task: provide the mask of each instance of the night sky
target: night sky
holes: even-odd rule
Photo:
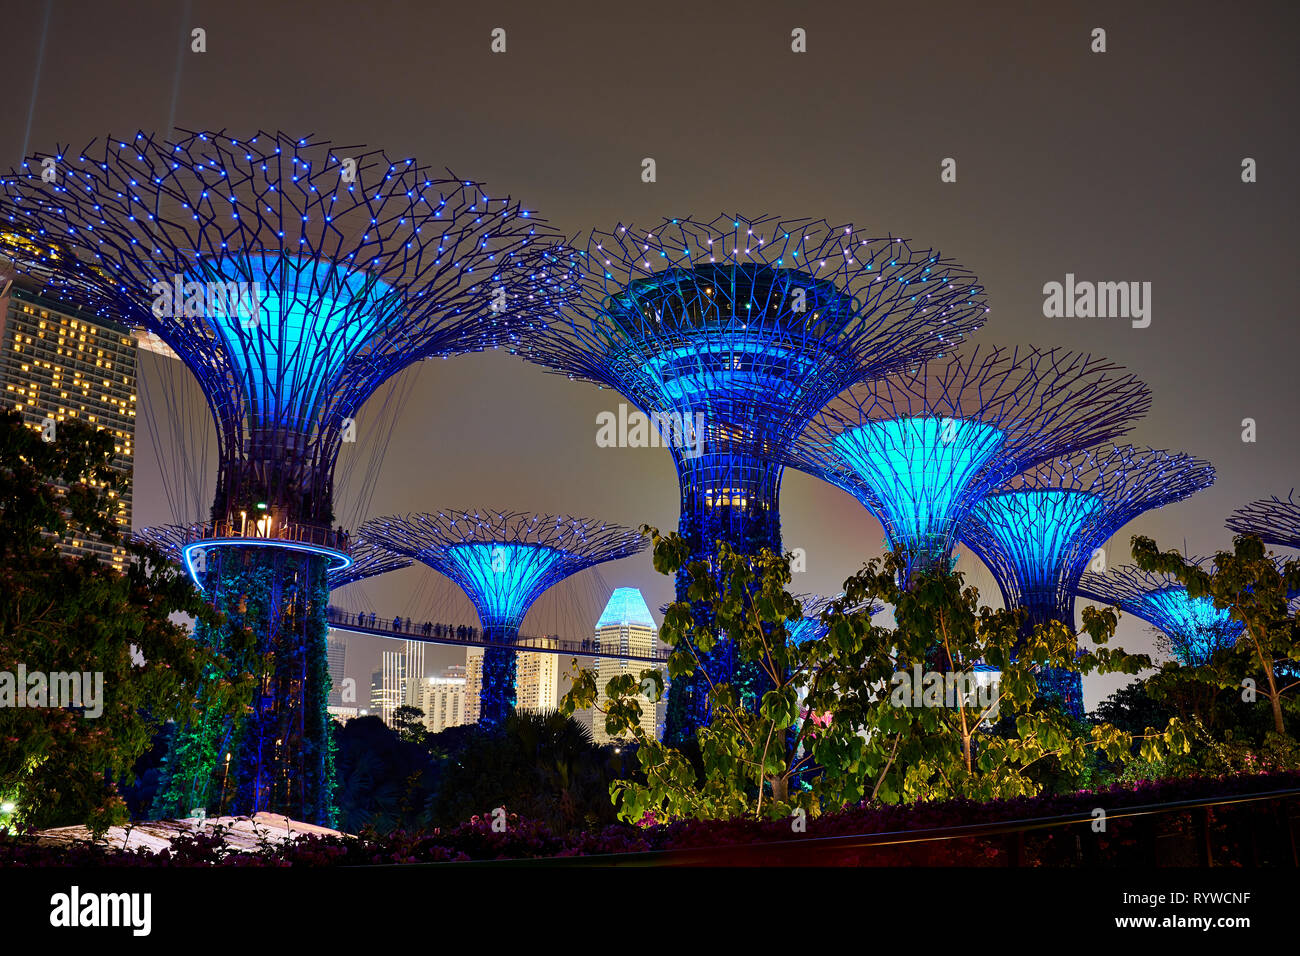
[[[1194,453],[1217,466],[1213,488],[1136,521],[1118,535],[1108,561],[1124,564],[1132,532],[1201,554],[1229,545],[1223,517],[1249,500],[1289,492],[1300,472],[1293,335],[1297,252],[1295,4],[1033,3],[891,5],[846,3],[616,3],[174,2],[52,2],[39,77],[45,0],[2,3],[6,64],[0,164],[15,165],[27,153],[172,126],[250,135],[260,129],[382,148],[516,196],[565,233],[687,214],[707,220],[721,213],[821,218],[907,237],[969,267],[984,284],[992,311],[979,343],[1057,345],[1105,356],[1136,371],[1154,390],[1154,408],[1123,441]],[[345,481],[336,511],[347,522],[377,514],[479,506],[588,515],[627,524],[676,527],[678,490],[667,450],[597,448],[595,418],[621,397],[492,353],[420,364],[397,384],[410,388],[372,495]],[[788,472],[781,503],[786,548],[804,547],[809,570],[795,579],[796,592],[829,591],[881,549],[882,529],[843,491]],[[1139,330],[1124,319],[1043,318],[1043,285],[1069,273],[1083,280],[1152,282],[1152,324]],[[605,567],[541,603],[526,632],[594,622],[599,586],[639,585],[654,608],[672,593],[645,555]],[[422,568],[340,593],[340,603],[474,623],[468,603]],[[159,476],[177,460],[171,449],[155,457],[144,419],[167,413],[157,401],[140,415],[135,482],[136,527],[201,517],[174,513]],[[355,641],[348,671],[365,687],[381,641]],[[1126,617],[1119,634],[1129,651],[1151,649],[1147,626]],[[1086,680],[1089,707],[1123,679]],[[207,53],[189,53],[190,28],[207,29]],[[489,52],[492,28],[507,30],[507,53]],[[807,54],[790,52],[792,28],[807,30]],[[1106,29],[1108,53],[1090,52],[1092,28]],[[1258,161],[1258,183],[1241,182],[1242,158]],[[940,182],[940,162],[957,159],[957,183]],[[658,182],[641,182],[642,158],[657,160]],[[454,649],[426,653],[437,666],[464,658]],[[1257,420],[1258,442],[1242,443],[1242,419]],[[996,606],[991,578],[981,569],[973,578]],[[378,435],[383,408],[361,418]],[[142,403],[162,383],[141,382]]]

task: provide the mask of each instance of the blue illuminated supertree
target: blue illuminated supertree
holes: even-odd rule
[[[1277,497],[1255,501],[1234,511],[1227,520],[1226,527],[1238,534],[1253,535],[1260,538],[1264,544],[1300,549],[1300,501],[1295,500],[1293,490],[1285,501]]]
[[[1077,591],[1079,596],[1116,607],[1149,623],[1165,635],[1172,653],[1182,663],[1189,666],[1203,666],[1219,650],[1233,646],[1244,630],[1244,623],[1231,617],[1229,609],[1217,607],[1210,596],[1189,598],[1186,588],[1171,576],[1142,570],[1134,566],[1122,566],[1103,573],[1088,571],[1082,575]],[[1207,558],[1189,558],[1193,564],[1206,565]]]
[[[523,619],[536,599],[554,584],[590,566],[636,554],[645,548],[646,541],[636,530],[569,516],[485,511],[452,511],[370,519],[358,531],[359,538],[384,551],[422,562],[457,583],[476,607],[486,643],[480,698],[480,724],[497,727],[514,708],[516,681],[516,642]]]
[[[981,289],[968,272],[929,249],[914,249],[909,242],[823,221],[723,216],[709,222],[671,218],[650,229],[620,225],[607,232],[595,231],[561,263],[576,276],[576,288],[560,320],[526,342],[518,354],[556,372],[615,390],[658,426],[677,466],[681,497],[679,530],[697,560],[707,560],[721,539],[741,553],[780,552],[779,494],[785,447],[828,400],[853,383],[952,349],[982,324],[986,310]],[[707,720],[706,675],[700,671],[672,683],[665,740],[679,744]],[[737,679],[733,648],[725,640],[701,660],[716,685]],[[678,576],[678,600],[686,601],[689,572]],[[741,687],[741,698],[756,696],[760,689]]]
[[[211,520],[189,527],[179,553],[194,579],[226,617],[225,631],[195,635],[220,651],[230,648],[231,628],[246,627],[258,637],[255,653],[232,664],[259,679],[250,714],[231,723],[199,717],[198,728],[174,746],[157,812],[175,814],[218,803],[213,774],[220,753],[233,752],[228,800],[223,775],[221,809],[243,814],[273,808],[314,822],[329,822],[332,784],[325,656],[328,575],[350,564],[347,535],[333,526],[333,467],[361,406],[385,380],[415,361],[510,343],[522,328],[554,311],[536,255],[550,240],[515,201],[489,197],[480,184],[430,172],[411,159],[391,160],[381,151],[266,133],[238,139],[225,133],[187,132],[172,141],[141,132],[128,139],[109,138],[80,150],[35,157],[0,182],[0,248],[86,311],[155,333],[190,367],[208,402],[218,431],[219,469]]]
[[[807,641],[820,639],[828,633],[828,628],[821,619],[822,612],[833,603],[844,597],[843,593],[836,595],[794,595],[800,604],[803,613],[799,619],[785,622],[791,643],[801,644]],[[883,610],[883,606],[878,603],[863,604],[846,609],[851,613],[869,609],[869,613],[873,616]]]
[[[852,388],[839,396],[818,415],[792,449],[791,464],[852,493],[883,525],[891,548],[902,548],[906,559],[905,578],[918,568],[950,568],[960,526],[973,505],[992,488],[1045,460],[1112,439],[1128,430],[1150,408],[1149,388],[1121,368],[1101,359],[1056,349],[976,349],[963,355],[929,362]]]
[[[1209,463],[1184,454],[1113,444],[1046,461],[1015,477],[975,503],[961,526],[960,537],[992,571],[1007,607],[1026,611],[1025,632],[1053,620],[1075,629],[1075,595],[1080,577],[1098,556],[1097,552],[1119,529],[1143,512],[1186,498],[1213,483],[1215,471]],[[1051,668],[1037,676],[1040,692],[1058,697],[1076,717],[1084,716],[1080,673]]]

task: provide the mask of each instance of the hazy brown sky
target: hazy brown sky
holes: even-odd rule
[[[3,166],[59,143],[80,147],[93,137],[167,127],[175,93],[175,126],[248,134],[262,128],[380,147],[513,193],[565,232],[691,213],[708,219],[722,212],[823,217],[931,243],[981,277],[992,309],[981,343],[1059,345],[1104,355],[1135,370],[1154,388],[1154,409],[1127,440],[1204,455],[1219,468],[1215,487],[1126,528],[1202,553],[1228,544],[1223,516],[1249,499],[1288,492],[1299,471],[1294,342],[1297,245],[1295,4],[1289,3],[1017,3],[896,5],[786,2],[609,4],[196,1],[184,2],[54,2],[28,131],[45,2],[28,0],[3,7],[7,86],[0,130]],[[371,502],[371,513],[472,506],[567,511],[627,523],[675,526],[678,492],[666,450],[596,448],[595,416],[621,399],[494,353],[420,365]],[[881,530],[848,495],[798,474],[788,475],[782,501],[785,544],[808,551],[799,591],[830,590],[880,548]],[[1152,282],[1152,324],[1143,330],[1122,319],[1044,319],[1042,286],[1069,273],[1086,280]],[[136,525],[194,517],[170,512],[142,425],[136,474]],[[433,572],[408,571],[365,587],[380,613],[419,612],[407,599]],[[644,556],[604,568],[605,582],[641,586],[653,608],[671,593]],[[1128,618],[1120,628],[1130,650],[1150,645],[1145,626]],[[188,52],[191,26],[207,30],[207,53]],[[1089,52],[1092,28],[1106,29],[1108,53]],[[1258,183],[1241,183],[1242,158],[1258,160]],[[507,53],[488,51],[493,27],[507,30]],[[642,158],[656,158],[658,183],[640,182]],[[807,30],[808,53],[790,52],[792,28]],[[957,183],[939,181],[944,157],[957,159]],[[527,629],[564,618],[553,601]],[[1244,417],[1258,421],[1258,442],[1240,441]],[[1114,683],[1086,682],[1089,706]],[[594,586],[580,582],[572,593],[587,601]],[[348,668],[364,682],[369,664]]]

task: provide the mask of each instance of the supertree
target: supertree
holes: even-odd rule
[[[1258,536],[1263,543],[1290,548],[1300,548],[1300,501],[1295,500],[1293,490],[1285,501],[1277,497],[1255,501],[1234,511],[1226,521],[1227,528],[1238,534]]]
[[[258,678],[250,713],[231,722],[203,713],[168,757],[168,780],[154,811],[171,815],[214,803],[214,770],[219,753],[234,753],[229,809],[238,814],[273,808],[318,823],[331,818],[332,760],[326,709],[325,616],[329,573],[349,565],[347,534],[333,525],[333,471],[342,443],[352,440],[356,412],[381,383],[416,360],[498,346],[553,309],[536,253],[552,239],[516,201],[490,197],[481,185],[372,150],[261,132],[243,139],[213,132],[185,132],[171,141],[141,131],[129,139],[106,138],[74,154],[61,148],[0,179],[0,220],[31,268],[91,312],[156,333],[189,367],[208,401],[217,429],[220,467],[210,520],[193,525],[181,547],[182,559],[227,621],[220,631],[199,626],[195,638],[223,652],[230,646],[230,628],[246,628],[257,636],[255,651],[231,663]]]
[[[1163,633],[1169,641],[1170,650],[1181,663],[1191,666],[1203,666],[1219,650],[1233,646],[1244,630],[1244,623],[1232,618],[1229,609],[1217,607],[1210,596],[1190,598],[1186,588],[1173,577],[1128,565],[1110,569],[1104,573],[1088,571],[1082,575],[1077,591],[1079,596],[1116,607],[1145,621]],[[1190,563],[1202,566],[1208,562],[1203,558],[1189,558]]]
[[[1106,360],[1057,349],[976,348],[963,355],[930,362],[848,389],[820,412],[792,448],[791,464],[850,492],[883,524],[890,546],[905,552],[904,584],[917,569],[950,568],[959,529],[973,505],[991,489],[1037,463],[1111,439],[1127,431],[1151,405],[1148,387]]]
[[[956,347],[985,320],[983,290],[968,272],[931,249],[914,249],[909,241],[823,221],[721,216],[709,222],[675,217],[648,229],[625,225],[594,232],[562,264],[576,276],[562,319],[527,341],[518,354],[559,373],[615,390],[658,427],[677,467],[681,495],[679,530],[696,560],[708,560],[721,540],[745,554],[781,550],[779,503],[783,449],[830,398],[851,384]],[[674,681],[669,693],[666,740],[680,744],[708,719],[706,686],[740,680],[742,699],[762,692],[737,673],[733,647],[722,640],[692,676]],[[686,601],[690,572],[684,567],[677,580],[678,600]]]
[[[596,564],[627,557],[643,550],[647,542],[636,530],[568,515],[486,511],[450,511],[375,518],[364,523],[358,531],[359,538],[380,549],[424,563],[457,584],[476,606],[485,642],[480,700],[480,724],[498,726],[514,708],[516,680],[516,643],[522,621],[537,598],[557,582]]]
[[[1096,553],[1118,530],[1143,512],[1186,498],[1214,482],[1214,470],[1209,463],[1187,455],[1160,450],[1111,445],[1086,450],[1046,461],[1015,477],[975,503],[961,526],[960,537],[992,571],[1006,606],[1025,610],[1024,631],[1054,620],[1075,628],[1075,592],[1080,578],[1091,563],[1105,557]],[[1075,717],[1083,718],[1081,678],[1079,672],[1049,668],[1037,676],[1040,692],[1058,697]]]
[[[821,620],[822,612],[833,603],[844,597],[843,593],[837,595],[811,595],[807,594],[795,595],[802,609],[802,615],[799,619],[787,622],[786,627],[791,643],[798,644],[822,638],[827,634],[828,628]],[[873,602],[860,604],[847,610],[854,612],[866,610],[873,616],[883,611],[883,605]]]

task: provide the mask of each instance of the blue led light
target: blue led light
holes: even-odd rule
[[[343,552],[306,543],[275,539],[243,537],[204,539],[185,545],[181,551],[181,562],[197,588],[202,592],[203,585],[192,559],[195,552],[234,547],[242,548],[253,547],[277,549],[325,556],[330,559],[327,574],[344,570],[354,565],[353,558]]]
[[[1208,597],[1190,598],[1182,586],[1174,586],[1154,591],[1143,596],[1140,607],[1133,611],[1172,638],[1176,650],[1182,650],[1181,656],[1190,657],[1183,663],[1202,663],[1226,640],[1235,640],[1244,630],[1244,624],[1232,618],[1229,610],[1216,607],[1212,599]]]
[[[786,628],[789,640],[793,644],[798,645],[808,640],[817,639],[825,635],[826,629],[821,622],[813,618],[804,617],[786,621]]]
[[[389,285],[365,273],[348,271],[332,263],[275,254],[204,261],[200,274],[187,277],[187,281],[246,283],[245,291],[257,290],[260,307],[255,323],[246,306],[215,296],[215,308],[209,318],[253,406],[254,420],[263,423],[308,423],[332,391],[343,364],[365,346],[401,303]]]
[[[1024,594],[1038,596],[1045,590],[1055,591],[1069,552],[1087,520],[1099,511],[1103,503],[1102,498],[1094,493],[1065,489],[1025,489],[987,496],[975,504],[970,516],[980,523],[1006,555],[1014,569]]]
[[[982,467],[999,451],[1004,439],[1003,431],[982,421],[935,417],[914,417],[869,422],[842,432],[833,439],[837,454],[861,476],[875,494],[884,513],[880,517],[895,546],[901,544],[909,550],[931,550],[938,539],[951,547],[954,522],[963,516],[957,513],[962,496],[966,493]]]
[[[445,570],[474,602],[484,628],[507,627],[517,630],[532,603],[558,578],[554,575],[565,558],[563,551],[539,545],[512,543],[473,542],[450,546],[446,550],[447,564]]]

